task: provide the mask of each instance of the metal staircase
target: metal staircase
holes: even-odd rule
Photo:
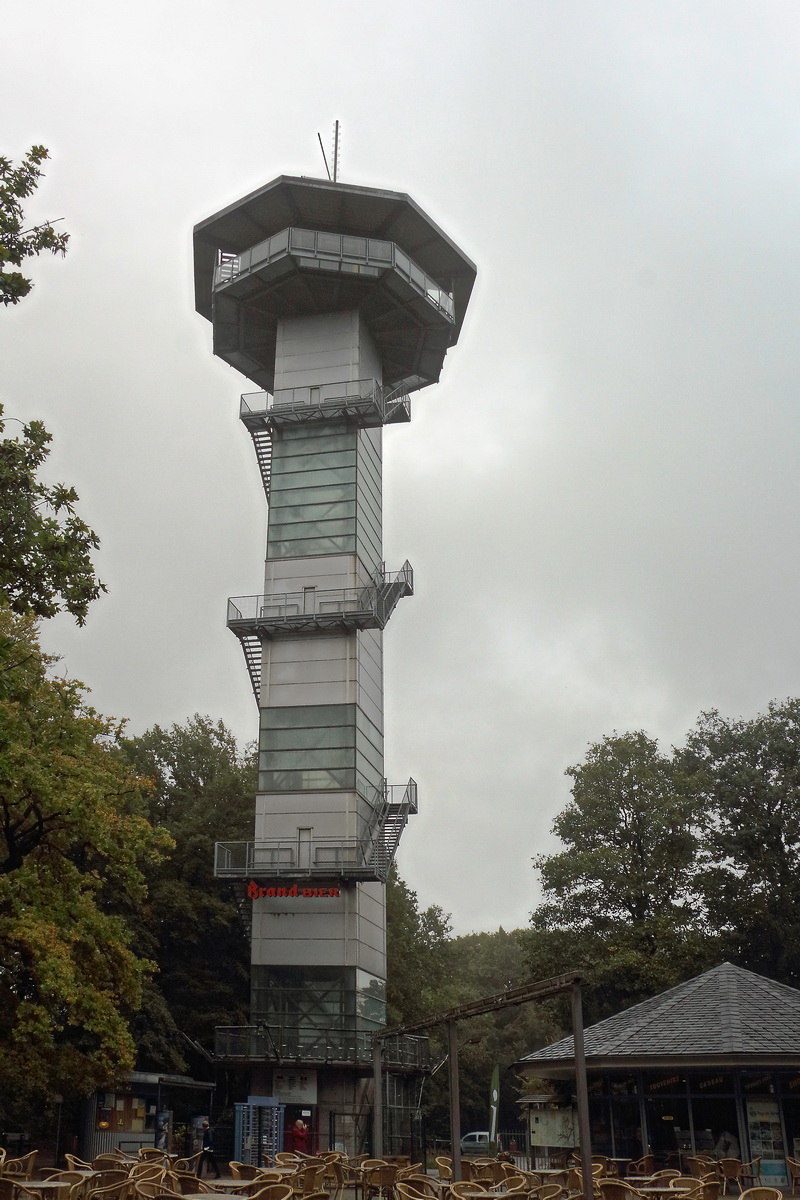
[[[394,573],[386,573],[385,564],[381,564],[380,572],[375,575],[374,585],[376,589],[376,609],[378,621],[380,628],[384,628],[399,600],[408,595],[413,595],[413,569],[407,559],[400,570]]]
[[[266,427],[257,428],[251,428],[250,431],[260,472],[266,498],[269,502],[272,466],[272,451],[273,445],[271,431]]]
[[[239,635],[254,696],[258,705],[260,697],[262,662],[261,641],[256,633],[244,633]]]
[[[379,879],[386,880],[398,848],[400,838],[410,816],[418,811],[417,792],[417,783],[411,777],[406,785],[388,785],[384,780],[383,791],[383,802],[377,813],[377,817],[373,827],[370,855],[370,861]]]

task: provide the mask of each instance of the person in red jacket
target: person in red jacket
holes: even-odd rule
[[[309,1132],[308,1126],[299,1117],[290,1128],[290,1147],[292,1152],[305,1154],[308,1153]]]

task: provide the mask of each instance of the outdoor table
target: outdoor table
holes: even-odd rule
[[[228,1200],[250,1200],[250,1196],[246,1193],[242,1192],[227,1192]],[[210,1193],[192,1193],[184,1194],[184,1200],[206,1200]],[[245,1182],[240,1180],[239,1183]]]
[[[219,1192],[236,1193],[243,1190],[244,1186],[248,1186],[254,1183],[259,1183],[258,1179],[227,1178],[223,1179],[213,1179],[204,1181],[215,1192]]]
[[[694,1190],[692,1186],[687,1184],[680,1184],[674,1187],[670,1187],[667,1183],[662,1186],[653,1186],[653,1184],[635,1189],[641,1194],[649,1196],[666,1196],[692,1191]]]
[[[628,1166],[631,1161],[631,1158],[612,1157],[608,1157],[607,1160],[609,1164],[613,1164],[615,1176],[620,1176],[624,1174],[623,1168]]]
[[[55,1200],[59,1192],[65,1189],[68,1190],[74,1185],[66,1181],[52,1180],[26,1180],[12,1176],[6,1176],[12,1183],[17,1194],[20,1188],[27,1192],[41,1195],[43,1199],[49,1196],[51,1200]]]

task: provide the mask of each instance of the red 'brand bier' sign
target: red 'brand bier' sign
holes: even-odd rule
[[[267,887],[258,884],[252,880],[248,882],[247,897],[253,900],[260,898],[326,898],[339,897],[341,893],[339,887],[300,887],[296,884],[278,887],[274,886]]]

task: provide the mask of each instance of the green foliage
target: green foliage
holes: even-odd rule
[[[77,492],[64,484],[46,485],[37,478],[37,472],[48,457],[51,436],[40,422],[34,421],[24,426],[21,438],[1,437],[0,442],[0,597],[16,613],[50,617],[63,609],[72,614],[81,626],[85,623],[89,603],[106,589],[96,578],[89,552],[100,544],[96,535],[76,514]],[[5,430],[0,405],[0,435]]]
[[[613,735],[590,747],[585,762],[566,771],[573,778],[572,799],[553,824],[566,849],[533,861],[541,873],[544,899],[533,915],[528,950],[532,974],[541,978],[570,969],[583,968],[588,977],[587,1017],[593,1020],[670,986],[712,962],[717,950],[701,920],[697,878],[699,800],[674,758],[661,755],[654,741],[641,731],[624,735]]]
[[[716,710],[702,715],[679,758],[704,811],[701,852],[698,858],[698,880],[710,921],[722,941],[724,956],[746,967],[797,987],[800,981],[800,699],[770,703],[767,712],[749,720],[724,720]]]
[[[146,1069],[185,1069],[185,1046],[175,1032],[179,1030],[208,1048],[213,1047],[215,1026],[245,1024],[249,1022],[249,938],[246,918],[233,887],[221,884],[213,877],[214,841],[252,839],[254,796],[256,785],[256,764],[254,748],[240,752],[233,734],[220,722],[198,714],[183,725],[173,725],[168,731],[156,726],[139,737],[128,740],[124,747],[129,763],[154,783],[149,800],[149,819],[168,828],[176,844],[169,861],[147,875],[149,894],[146,903],[129,916],[136,924],[139,941],[159,968],[136,1026],[139,1065]]]
[[[393,866],[387,885],[387,1024],[391,1026],[415,1021],[431,1015],[443,1007],[442,999],[449,970],[448,940],[450,931],[449,919],[437,905],[420,911],[416,893],[409,889]]]
[[[131,907],[145,897],[144,867],[158,863],[171,844],[164,830],[154,830],[146,819],[142,780],[123,762],[116,748],[120,729],[87,706],[81,683],[50,676],[51,659],[40,650],[32,620],[0,607],[0,964],[0,1092],[29,1093],[48,1090],[88,1092],[133,1065],[133,1045],[126,1016],[137,1008],[150,964],[132,948],[129,928],[111,908],[124,897]]]
[[[547,1006],[529,1002],[461,1022],[458,1027],[461,1113],[463,1130],[488,1128],[490,1079],[495,1065],[500,1066],[500,1129],[515,1129],[520,1121],[520,1111],[516,1103],[519,1090],[512,1067],[520,1058],[554,1039],[559,1031]],[[448,1006],[455,1006],[520,986],[531,979],[527,958],[525,931],[506,931],[501,927],[497,932],[472,934],[453,939],[450,950],[453,967]],[[439,1109],[432,1112],[442,1136],[447,1136],[448,1097],[444,1089],[446,1071],[442,1070],[439,1085]],[[430,1099],[435,1100],[438,1091],[434,1086]]]
[[[393,870],[387,887],[388,1023],[392,1025],[412,1022],[521,984],[530,977],[527,966],[524,934],[520,931],[473,934],[458,938],[451,938],[449,919],[436,905],[420,911],[417,897]],[[519,1119],[515,1078],[509,1068],[524,1054],[542,1045],[557,1034],[550,1015],[538,1006],[528,1004],[458,1023],[459,1063],[462,1128],[487,1128],[490,1081],[495,1064],[501,1066],[501,1127],[513,1128]],[[446,1139],[449,1135],[448,1069],[443,1065],[423,1087],[423,1106],[431,1133]],[[439,1026],[429,1032],[432,1060],[441,1063],[446,1055],[446,1031]]]
[[[0,155],[0,304],[16,304],[31,291],[32,283],[18,269],[27,259],[48,250],[55,254],[65,254],[69,236],[66,232],[58,235],[49,221],[29,230],[24,229],[23,201],[35,191],[43,173],[41,165],[49,156],[47,148],[36,144],[25,155],[20,165],[15,167],[9,159]]]

